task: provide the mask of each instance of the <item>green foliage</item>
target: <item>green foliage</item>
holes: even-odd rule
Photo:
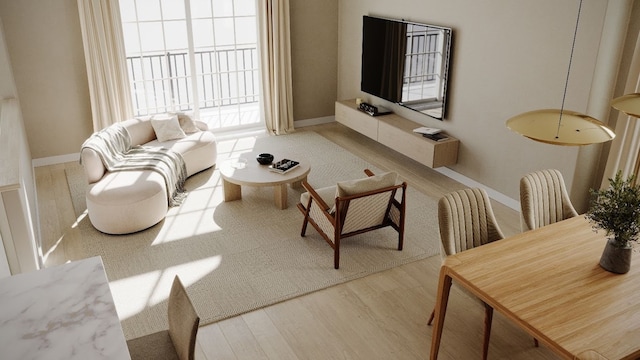
[[[601,229],[605,230],[608,237],[614,240],[614,245],[618,247],[627,247],[632,245],[632,242],[637,241],[640,230],[640,186],[634,186],[634,175],[625,180],[622,177],[622,173],[620,170],[616,175],[614,179],[609,179],[610,187],[603,190],[590,190],[591,197],[590,208],[585,217],[590,220],[594,226],[594,229]]]

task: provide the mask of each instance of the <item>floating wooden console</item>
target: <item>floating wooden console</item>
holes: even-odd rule
[[[342,101],[337,101],[335,105],[335,117],[336,121],[420,163],[432,168],[455,164],[457,159],[459,140],[447,135],[448,139],[440,141],[431,140],[413,132],[413,129],[424,126],[395,114],[376,116],[371,116],[359,110],[354,99]]]

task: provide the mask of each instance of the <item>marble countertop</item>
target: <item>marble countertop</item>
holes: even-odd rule
[[[45,359],[49,360],[64,359],[130,359],[122,329],[120,324],[102,262],[100,256],[0,279],[0,352],[2,359]]]

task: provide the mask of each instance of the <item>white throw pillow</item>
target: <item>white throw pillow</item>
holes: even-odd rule
[[[152,116],[150,120],[158,141],[161,142],[178,139],[184,138],[186,135],[180,126],[177,115],[162,114],[158,114]]]
[[[168,113],[171,115],[177,115],[180,126],[185,133],[188,134],[194,133],[200,131],[195,122],[190,115],[185,114],[180,112],[175,112],[177,113]]]

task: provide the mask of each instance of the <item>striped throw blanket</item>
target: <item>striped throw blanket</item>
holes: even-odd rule
[[[129,134],[125,128],[119,124],[114,124],[94,134],[83,143],[82,148],[87,148],[97,151],[106,169],[111,172],[116,171],[149,170],[157,172],[163,176],[167,189],[169,206],[179,206],[186,196],[184,185],[186,178],[186,166],[181,155],[169,149],[158,147],[132,146]]]

